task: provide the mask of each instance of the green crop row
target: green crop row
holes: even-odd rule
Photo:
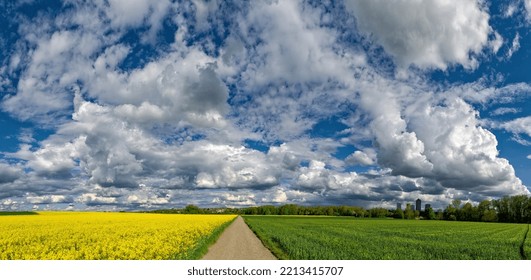
[[[301,217],[269,216],[244,216],[246,222],[269,249],[280,259],[324,259],[379,260],[465,260],[483,259],[509,260],[522,258],[520,247],[528,226],[521,224],[510,224],[409,220],[386,220],[359,219],[340,217]],[[527,251],[531,253],[531,244],[528,240],[525,244]]]

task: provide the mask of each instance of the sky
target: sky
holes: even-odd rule
[[[183,207],[191,203],[203,207],[242,207],[293,203],[303,205],[349,205],[394,208],[397,203],[412,203],[418,198],[436,208],[443,208],[455,199],[473,203],[509,195],[530,194],[531,168],[531,0],[485,1],[401,0],[289,1],[152,1],[148,0],[38,1],[25,0],[0,2],[0,194],[0,210],[142,210]]]

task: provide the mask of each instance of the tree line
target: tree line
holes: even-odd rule
[[[525,195],[518,195],[516,196],[506,196],[499,199],[485,200],[476,205],[469,202],[464,203],[460,200],[456,199],[443,210],[441,209],[436,211],[430,207],[424,211],[414,210],[413,205],[407,204],[404,210],[400,209],[392,210],[380,207],[367,209],[357,206],[304,206],[293,204],[289,204],[277,206],[273,205],[267,205],[254,207],[238,208],[200,208],[194,205],[189,205],[182,209],[172,209],[156,210],[151,212],[158,213],[203,214],[228,214],[251,215],[303,215],[346,216],[364,218],[384,218],[407,219],[443,220],[456,221],[471,221],[494,222],[517,223],[531,223],[531,198]]]
[[[348,216],[364,218],[370,217],[383,218],[393,216],[393,211],[385,208],[378,208],[364,209],[363,207],[353,206],[304,206],[292,204],[279,205],[281,206],[267,205],[254,207],[238,208],[200,208],[194,205],[188,205],[182,209],[166,209],[150,211],[153,213],[163,213],[168,214],[172,213],[187,214],[228,214],[251,215],[293,215],[338,216]]]
[[[469,202],[463,203],[458,199],[453,200],[444,210],[436,210],[429,208],[424,211],[414,211],[412,205],[406,205],[406,210],[396,209],[392,217],[400,219],[419,219],[438,220],[461,221],[501,222],[504,223],[531,223],[531,197],[524,195],[518,195],[516,196],[505,196],[499,199],[485,200],[476,205]]]
[[[464,204],[459,200],[453,200],[451,204],[446,207],[443,212],[443,216],[446,220],[469,221],[497,222],[512,223],[531,223],[531,198],[525,195],[519,195],[515,196],[506,196],[499,199],[489,200],[484,200],[477,205],[473,205],[468,202]]]

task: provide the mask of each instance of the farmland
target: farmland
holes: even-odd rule
[[[430,260],[453,259],[458,260],[481,259],[512,260],[522,259],[521,246],[528,228],[528,224],[512,224],[438,221],[376,219],[358,219],[342,217],[251,216],[245,216],[245,221],[269,249],[280,259],[338,259],[381,260],[389,259],[396,260]],[[524,245],[526,255],[531,255],[531,243],[528,237]]]
[[[133,213],[41,212],[36,215],[16,215],[0,216],[0,260],[7,260],[18,259],[58,260],[69,259],[81,260],[118,259],[137,260],[144,259],[197,259],[204,253],[215,238],[236,216],[232,215],[170,215]]]

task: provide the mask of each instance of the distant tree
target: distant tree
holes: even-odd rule
[[[183,213],[188,214],[200,214],[202,212],[200,208],[198,206],[191,204],[189,205],[187,205],[183,211]]]
[[[478,206],[478,211],[481,213],[485,211],[486,210],[490,210],[492,208],[492,204],[490,200],[484,200],[480,202]]]
[[[468,202],[464,204],[459,214],[459,220],[464,221],[472,221],[473,213],[473,207],[471,203],[469,202]]]
[[[277,214],[277,210],[276,207],[272,206],[273,205],[269,205],[264,207],[264,215],[275,215]]]
[[[253,215],[258,215],[259,213],[258,209],[259,210],[257,207],[251,207],[249,208],[248,208],[246,212],[248,213],[246,214]]]
[[[436,215],[436,219],[439,220],[443,220],[444,218],[444,213],[443,211],[439,209],[438,211],[437,209]]]
[[[444,219],[448,220],[452,220],[453,221],[457,220],[457,209],[453,206],[455,205],[451,204],[447,206],[444,211]]]
[[[425,218],[429,220],[434,220],[436,219],[436,215],[433,209],[431,207],[427,209],[426,208],[425,214]]]
[[[370,211],[370,216],[374,218],[384,218],[388,216],[388,210],[384,208],[376,207],[378,208],[372,208],[368,211]]]
[[[496,222],[498,219],[496,211],[493,209],[486,209],[481,215],[481,221],[486,222]]]
[[[481,221],[483,221],[483,217],[486,212],[492,209],[493,210],[492,204],[490,200],[484,200],[480,202],[477,207],[478,219],[476,220]]]
[[[481,215],[477,206],[473,206],[472,209],[471,217],[471,221],[480,221],[481,219]]]
[[[285,204],[287,205],[282,205],[279,209],[279,214],[282,215],[297,215],[298,213],[298,206],[294,204]]]
[[[357,217],[361,217],[362,218],[368,216],[367,212],[364,208],[354,206],[356,207],[352,207],[353,215],[353,216]]]
[[[528,198],[525,207],[525,222],[527,223],[531,223],[531,198]]]
[[[346,206],[340,206],[338,209],[339,215],[342,216],[353,216],[353,210],[350,208]]]
[[[396,219],[404,219],[404,211],[402,209],[398,208],[394,211],[394,216],[392,216]]]
[[[525,220],[526,212],[526,208],[528,200],[528,197],[525,195],[518,195],[510,197],[510,204],[511,212],[510,210],[511,216],[510,221],[513,222],[520,223],[524,223],[526,219]]]
[[[500,222],[510,222],[511,213],[510,212],[510,199],[507,195],[497,200],[493,200],[493,205],[497,213],[499,223]]]
[[[406,209],[405,207],[404,215],[406,219],[414,219],[415,217],[415,212],[413,210],[411,205],[410,204],[406,204]]]

